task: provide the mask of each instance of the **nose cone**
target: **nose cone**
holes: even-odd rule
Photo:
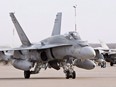
[[[93,48],[88,46],[86,47],[81,48],[80,53],[81,58],[87,59],[91,59],[95,57],[96,55],[96,54]]]

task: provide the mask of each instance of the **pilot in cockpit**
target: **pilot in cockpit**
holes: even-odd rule
[[[70,32],[68,33],[69,39],[81,40],[79,39],[81,39],[78,33],[76,32]]]

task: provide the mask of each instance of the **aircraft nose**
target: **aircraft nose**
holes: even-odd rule
[[[80,56],[85,59],[91,59],[95,57],[96,55],[96,54],[93,48],[88,46],[86,47],[81,48],[80,52]]]

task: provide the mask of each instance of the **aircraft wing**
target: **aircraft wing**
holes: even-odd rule
[[[97,47],[93,49],[96,50],[100,50],[105,51],[109,51],[109,49],[106,49],[101,47]]]
[[[116,55],[116,52],[110,52],[109,55]]]
[[[69,46],[73,46],[69,44],[50,44],[48,45],[43,45],[45,46],[39,45],[33,45],[29,47],[24,47],[14,48],[10,48],[0,49],[0,62],[6,62],[4,63],[9,62],[9,60],[13,58],[12,56],[14,56],[19,59],[23,59],[21,55],[24,54],[21,52],[28,51],[26,52],[33,51],[41,52],[41,50],[45,50],[51,48],[62,47]],[[12,52],[14,53],[9,53]],[[7,54],[8,53],[10,54]]]
[[[24,47],[14,48],[10,48],[0,49],[0,51],[9,51],[22,50],[41,50],[46,49],[59,47],[68,46],[73,46],[70,44],[50,44],[48,45],[43,45],[45,46],[39,45],[33,45],[29,47]]]
[[[43,45],[39,46],[36,46],[36,45],[28,47],[15,48],[14,50],[41,50],[46,49],[59,47],[68,46],[73,46],[70,44],[48,44],[50,45],[46,45],[42,46]]]

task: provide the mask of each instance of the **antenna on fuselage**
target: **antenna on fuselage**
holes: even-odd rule
[[[75,33],[77,31],[77,27],[76,20],[76,9],[77,5],[72,6],[74,7],[75,15]]]

